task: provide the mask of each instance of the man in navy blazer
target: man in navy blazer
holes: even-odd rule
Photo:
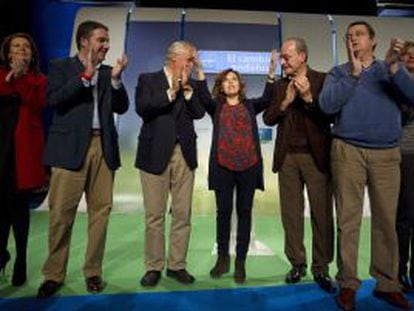
[[[136,161],[135,166],[139,169],[144,201],[146,227],[145,244],[145,260],[146,272],[141,281],[141,286],[155,286],[158,282],[165,264],[165,217],[168,195],[171,195],[172,208],[171,213],[172,219],[170,233],[167,267],[167,276],[171,277],[184,284],[194,283],[194,277],[186,271],[186,258],[191,226],[190,220],[192,195],[194,180],[194,171],[197,166],[196,139],[193,120],[202,118],[205,112],[198,99],[197,90],[194,83],[189,78],[194,65],[195,56],[197,52],[195,47],[188,42],[176,41],[168,49],[164,69],[157,72],[140,74],[136,90],[136,111],[143,121],[139,137]]]
[[[93,293],[102,291],[105,285],[101,275],[108,219],[112,205],[112,196],[114,172],[120,165],[120,160],[116,129],[114,123],[113,113],[121,114],[127,111],[129,103],[126,92],[120,80],[120,76],[127,64],[126,55],[121,56],[113,67],[101,64],[109,50],[109,41],[108,28],[103,24],[93,21],[87,21],[80,24],[77,30],[76,39],[79,52],[76,56],[52,61],[49,70],[47,96],[49,105],[55,109],[48,137],[44,160],[45,165],[50,166],[52,171],[49,198],[50,215],[49,232],[49,254],[43,268],[45,280],[39,288],[38,298],[50,297],[62,286],[66,273],[71,232],[77,209],[81,196],[85,192],[88,214],[88,242],[83,270],[85,277],[87,290]]]

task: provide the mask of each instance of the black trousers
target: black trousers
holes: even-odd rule
[[[408,271],[407,263],[410,262],[410,278],[414,281],[414,256],[413,252],[414,248],[414,154],[403,154],[401,164],[401,182],[400,191],[397,214],[396,228],[398,237],[399,251],[399,275],[406,275]]]
[[[8,169],[4,173],[0,181],[0,256],[4,256],[7,250],[8,241],[11,228],[13,229],[16,247],[16,261],[26,262],[26,257],[30,220],[30,213],[27,202],[28,198],[28,193],[19,191],[16,189],[15,182],[15,169],[14,152],[10,152],[6,160]]]
[[[234,191],[236,191],[237,232],[237,236],[236,253],[237,259],[243,260],[246,258],[249,246],[252,220],[252,208],[258,172],[257,165],[240,172],[230,170],[223,168],[219,168],[219,174],[221,182],[223,186],[215,190],[216,204],[217,208],[216,221],[216,238],[219,256],[227,256],[229,253],[229,245],[231,225],[231,217],[233,209],[233,205]]]

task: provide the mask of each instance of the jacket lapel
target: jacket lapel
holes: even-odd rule
[[[102,65],[97,69],[98,71],[97,91],[98,105],[99,108],[103,102],[103,96],[105,92],[105,82],[107,79],[107,75],[109,74],[109,70],[103,65]]]
[[[84,67],[78,56],[77,55],[73,57],[72,58],[72,65],[73,71],[75,74],[79,74],[79,75],[84,71]]]
[[[183,92],[179,91],[176,97],[176,99],[173,107],[173,111],[176,118],[178,118],[179,115],[182,110],[184,103],[183,104],[184,100]],[[161,86],[161,90],[165,92],[170,88],[167,77],[163,69],[159,72],[159,79]]]

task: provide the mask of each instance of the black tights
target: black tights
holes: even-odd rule
[[[241,172],[238,172],[221,169],[220,177],[226,186],[219,190],[215,191],[217,209],[216,222],[216,238],[219,256],[227,256],[229,253],[229,243],[231,227],[231,217],[233,209],[233,203],[234,191],[236,191],[236,208],[238,224],[237,225],[237,234],[236,255],[238,259],[245,260],[249,248],[252,219],[252,208],[255,190],[257,171],[257,166],[256,166]]]
[[[0,211],[0,256],[4,256],[7,250],[7,247],[10,230],[12,227],[15,240],[16,250],[16,261],[26,262],[26,257],[30,220],[30,212],[26,203],[27,201],[27,194],[20,192],[10,192],[1,197],[3,202]]]

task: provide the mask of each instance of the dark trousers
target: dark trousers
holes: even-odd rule
[[[285,253],[292,266],[306,265],[307,257],[304,241],[305,232],[304,221],[305,223],[304,212],[305,207],[304,198],[304,187],[306,186],[310,208],[310,216],[312,231],[312,273],[316,274],[321,273],[327,273],[329,270],[328,264],[333,260],[334,242],[333,209],[333,201],[329,176],[319,171],[310,153],[288,153],[278,174],[281,210],[281,217],[285,235]]]
[[[408,271],[407,265],[410,261],[410,278],[414,281],[414,258],[413,254],[414,244],[414,236],[413,232],[414,228],[414,154],[404,155],[403,153],[401,164],[401,182],[398,206],[396,227],[397,231],[399,248],[399,275],[406,275]],[[411,250],[411,257],[410,254],[410,248]]]
[[[7,250],[7,247],[10,230],[12,227],[14,235],[16,247],[16,261],[26,262],[26,255],[30,221],[30,213],[27,202],[28,193],[17,191],[15,185],[14,154],[12,154],[7,160],[9,169],[7,171],[0,182],[0,256],[4,256]]]
[[[224,168],[219,168],[219,172],[222,184],[226,185],[215,191],[217,209],[216,222],[216,236],[219,256],[227,256],[229,253],[229,244],[231,224],[231,218],[233,207],[234,190],[236,190],[237,233],[236,253],[237,259],[243,260],[246,258],[249,246],[252,220],[252,207],[257,177],[257,164],[251,168],[240,172],[228,170]]]

